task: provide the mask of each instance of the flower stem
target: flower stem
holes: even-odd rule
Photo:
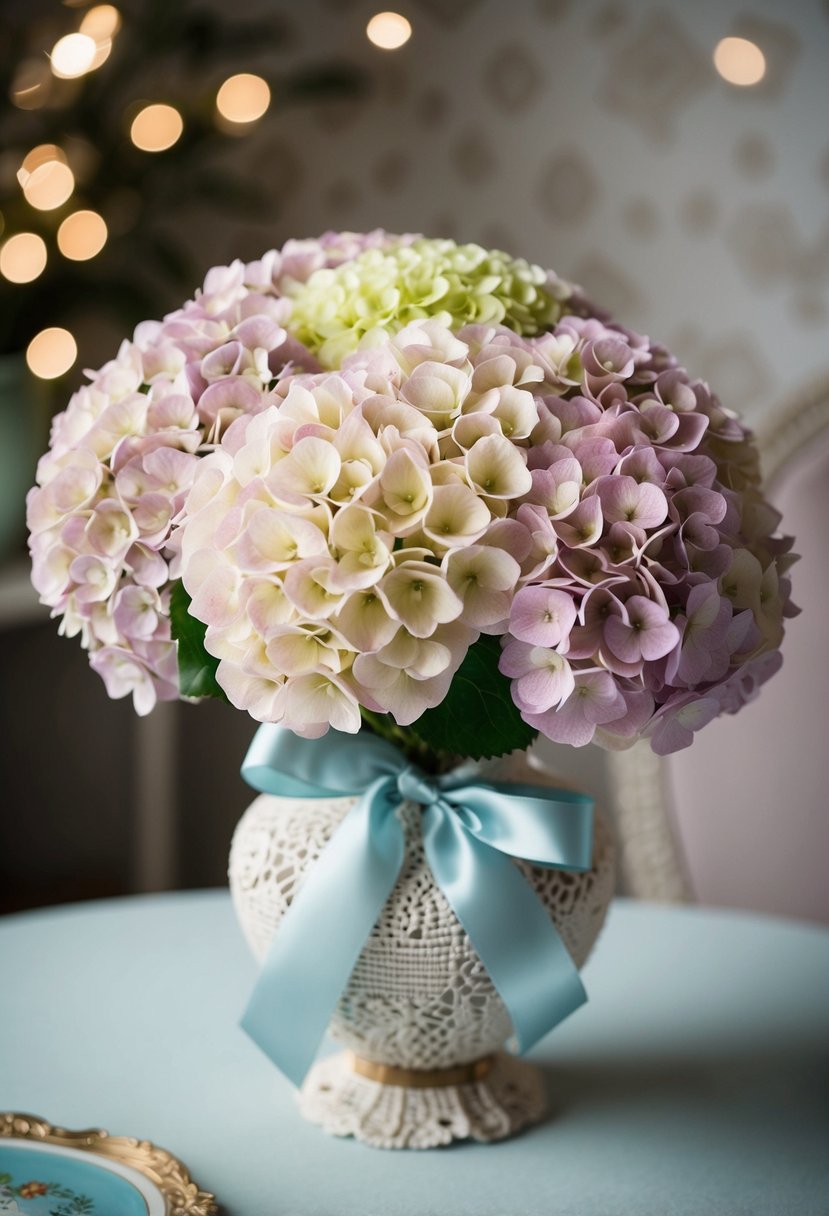
[[[456,762],[455,758],[448,753],[437,751],[418,738],[414,732],[404,727],[399,726],[389,714],[374,713],[361,706],[360,710],[365,726],[375,734],[393,744],[413,763],[427,773],[436,774],[448,771]]]

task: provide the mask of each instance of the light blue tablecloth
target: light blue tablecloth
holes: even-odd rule
[[[150,1138],[184,1158],[199,1183],[219,1196],[229,1216],[731,1216],[825,1216],[829,1211],[829,1049],[829,933],[821,929],[738,914],[617,902],[585,974],[591,1002],[545,1040],[533,1054],[547,1073],[552,1111],[547,1122],[511,1142],[422,1153],[381,1151],[327,1137],[295,1115],[291,1090],[235,1025],[255,973],[224,893],[117,900],[0,920],[0,1109],[32,1112],[67,1127],[103,1126],[113,1133]]]

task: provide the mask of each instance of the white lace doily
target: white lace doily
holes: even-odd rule
[[[536,1068],[519,1058],[499,1052],[487,1078],[472,1083],[434,1088],[414,1088],[380,1083],[358,1075],[352,1070],[348,1052],[324,1058],[313,1066],[299,1096],[299,1108],[304,1117],[330,1134],[352,1137],[379,1148],[432,1148],[469,1138],[484,1142],[502,1140],[541,1118],[545,1108],[542,1078]]]
[[[415,1069],[445,1068],[479,1059],[499,1050],[511,1035],[510,1018],[469,939],[434,880],[425,861],[420,833],[420,806],[405,802],[400,813],[406,829],[407,851],[401,875],[370,936],[329,1026],[333,1037],[367,1060]],[[498,1138],[537,1116],[538,1090],[526,1082],[526,1064],[508,1071],[521,1101],[508,1103],[496,1076],[470,1086],[449,1087],[430,1102],[452,1106],[449,1128],[472,1128],[457,1134],[435,1122],[432,1133],[415,1133],[410,1119],[432,1126],[420,1098],[406,1098],[400,1092],[377,1098],[376,1092],[400,1088],[342,1074],[344,1066],[322,1061],[306,1081],[301,1107],[306,1116],[330,1129],[379,1144],[394,1136],[412,1144],[424,1135],[431,1144],[470,1135],[483,1139]],[[355,799],[303,800],[260,795],[243,816],[234,835],[228,875],[239,922],[256,957],[262,959],[309,866],[313,864]],[[518,863],[551,917],[576,964],[582,966],[600,930],[613,890],[613,845],[607,824],[597,815],[592,869],[584,875]],[[488,775],[540,784],[556,782],[512,757],[507,770]],[[411,1113],[396,1131],[375,1132],[379,1108]],[[488,1112],[478,1120],[469,1112],[479,1109]],[[354,1114],[363,1109],[367,1126]],[[440,1092],[406,1090],[406,1095]],[[320,1090],[320,1075],[329,1089]]]

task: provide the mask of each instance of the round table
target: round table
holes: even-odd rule
[[[256,973],[224,892],[210,892],[109,901],[21,915],[0,920],[0,1109],[30,1112],[67,1127],[103,1126],[113,1134],[145,1137],[181,1156],[200,1185],[216,1194],[228,1216],[649,1216],[825,1215],[829,1210],[829,1116],[827,1094],[829,1003],[829,932],[817,927],[722,911],[617,901],[584,975],[591,1000],[531,1053],[546,1073],[551,1108],[547,1121],[512,1141],[425,1152],[387,1152],[328,1137],[296,1116],[291,1088],[236,1026]]]

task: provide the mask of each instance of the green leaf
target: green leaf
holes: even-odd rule
[[[178,643],[177,651],[180,693],[187,697],[211,697],[227,700],[226,696],[216,680],[216,672],[219,660],[207,652],[204,645],[206,626],[188,613],[192,600],[179,580],[172,588],[170,607],[171,628],[173,637]]]
[[[483,634],[469,650],[453,680],[446,698],[440,705],[425,712],[409,729],[434,749],[473,759],[488,758],[528,747],[538,733],[524,722],[510,695],[510,681],[498,669],[501,650],[498,638]]]

